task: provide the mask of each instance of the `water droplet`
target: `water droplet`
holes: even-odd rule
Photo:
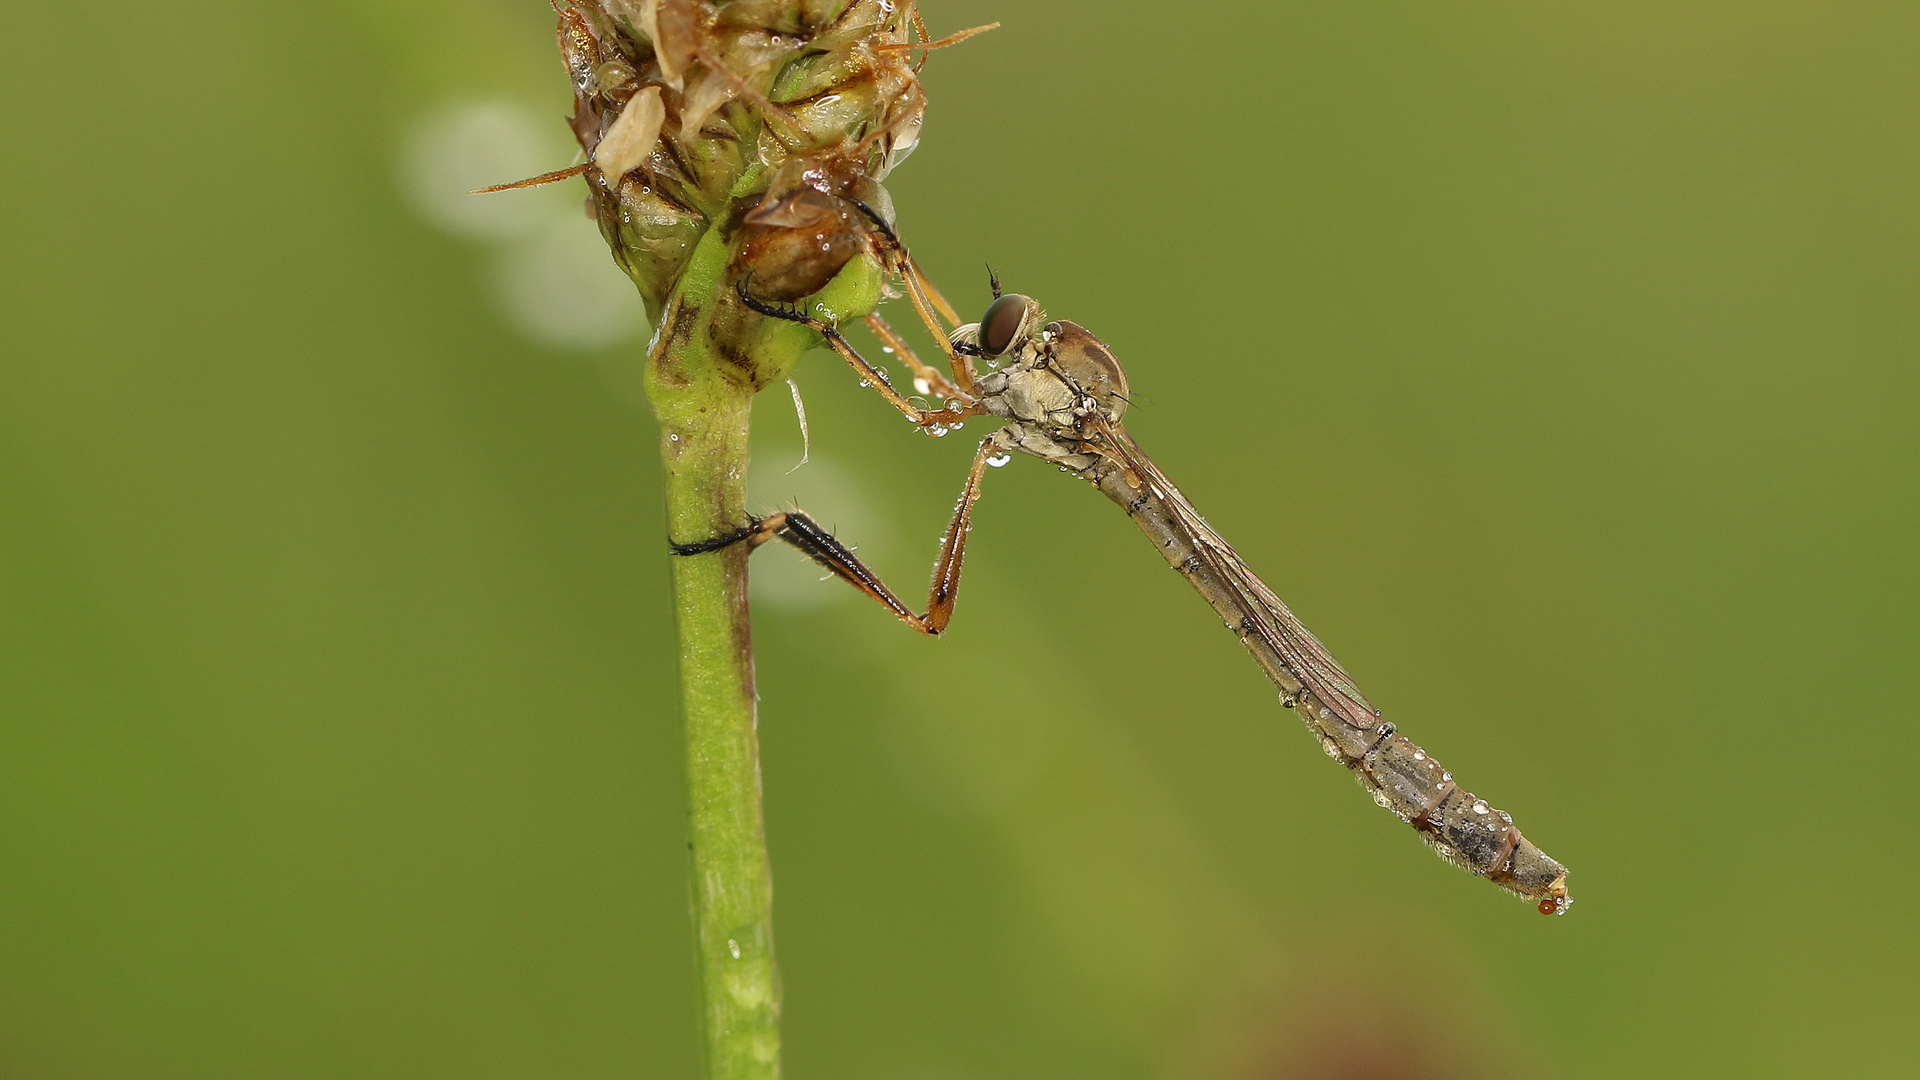
[[[1415,761],[1423,761],[1427,758],[1423,751],[1416,750],[1413,756]]]
[[[896,351],[890,346],[885,346],[883,345],[881,350],[884,354],[893,355]]]
[[[1339,760],[1341,756],[1338,746],[1331,738],[1323,738],[1322,743],[1324,752],[1330,757]]]
[[[1483,801],[1476,801],[1472,806],[1472,811],[1478,815],[1486,815],[1489,811],[1489,806]]]
[[[1390,809],[1392,808],[1390,800],[1383,792],[1375,791],[1373,794],[1373,799],[1380,808]]]
[[[729,939],[727,944],[730,955],[735,959],[740,959],[742,954],[741,949],[737,941],[733,939]]]
[[[859,388],[863,389],[870,388],[872,384],[869,380],[862,378],[858,383]]]
[[[951,425],[951,430],[957,431],[962,429],[964,426],[964,422],[956,422]]]
[[[681,441],[681,437],[676,433],[671,433],[669,436],[670,441],[675,442]]]
[[[1443,782],[1451,782],[1453,778],[1450,772],[1443,772]]]
[[[997,468],[1003,467],[1011,461],[1011,454],[1001,453],[989,457],[987,463],[990,467]]]
[[[944,437],[949,431],[949,427],[938,423],[927,426],[926,430],[930,436],[937,438]]]
[[[931,385],[929,381],[922,377],[916,377],[913,382],[913,386],[916,392],[921,395],[926,395],[931,393]]]

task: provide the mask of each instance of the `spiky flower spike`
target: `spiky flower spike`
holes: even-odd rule
[[[916,145],[925,102],[913,63],[914,0],[576,0],[560,8],[559,41],[574,87],[573,131],[589,158],[590,205],[615,258],[639,287],[664,337],[695,332],[672,302],[683,283],[699,286],[689,305],[706,309],[714,342],[740,365],[739,377],[756,389],[784,376],[793,347],[813,344],[804,328],[771,326],[737,301],[731,288],[750,275],[754,295],[778,302],[817,294],[858,259],[851,279],[822,300],[840,318],[864,314],[877,300],[879,277],[870,225],[847,197],[889,217],[892,210],[880,182]]]
[[[891,223],[890,201],[879,182],[916,144],[925,103],[911,53],[927,44],[911,0],[556,0],[561,50],[575,91],[572,128],[588,157],[589,205],[617,261],[639,287],[657,329],[647,360],[646,388],[661,429],[670,539],[686,542],[721,536],[745,521],[744,481],[751,396],[788,376],[802,354],[822,339],[804,324],[765,317],[741,299],[743,287],[759,301],[803,303],[820,326],[869,314],[883,294],[885,262],[873,218]],[[779,1071],[779,986],[772,948],[771,889],[762,818],[746,583],[747,544],[672,559],[689,787],[692,887],[706,1071],[709,1080],[775,1080]]]

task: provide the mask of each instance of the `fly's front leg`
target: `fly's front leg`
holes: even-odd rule
[[[896,238],[894,242],[898,258],[898,270],[916,310],[930,333],[941,342],[958,386],[969,395],[974,394],[979,376],[969,356],[953,346],[949,339],[950,330],[944,328],[934,312],[936,308],[953,329],[962,324],[959,316]]]
[[[797,323],[821,334],[832,348],[861,376],[863,384],[871,387],[908,419],[923,429],[943,435],[947,426],[979,414],[971,405],[952,405],[940,410],[923,410],[915,407],[894,389],[884,373],[865,360],[839,332],[835,326],[813,317],[797,305],[771,303],[754,298],[748,290],[749,280],[742,279],[736,289],[743,303],[761,315]]]
[[[854,206],[867,217],[881,237],[881,246],[888,257],[889,267],[904,283],[911,301],[923,323],[935,339],[941,342],[959,389],[970,397],[974,395],[978,374],[967,356],[954,348],[949,341],[950,330],[959,326],[961,321],[956,311],[919,267],[891,225],[872,207],[857,199],[850,199]],[[941,317],[946,318],[946,325],[942,326]]]
[[[752,520],[747,526],[708,540],[671,546],[676,555],[696,555],[744,542],[755,548],[775,537],[794,547],[883,606],[916,631],[931,636],[939,634],[948,626],[955,606],[973,507],[980,497],[983,475],[991,460],[1007,453],[1004,436],[999,431],[982,441],[943,541],[930,585],[926,612],[917,615],[862,562],[850,549],[802,511],[794,510]]]

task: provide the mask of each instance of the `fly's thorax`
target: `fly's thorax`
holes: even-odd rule
[[[1126,409],[1126,381],[1124,372],[1108,348],[1088,331],[1069,321],[1049,322],[1028,337],[1014,341],[1002,354],[1009,362],[978,381],[983,406],[993,414],[1043,427],[1061,437],[1083,437],[1089,434],[1087,421],[1097,414],[1116,424]],[[976,341],[979,331],[972,325],[956,333],[956,338]]]
[[[1093,403],[1110,422],[1119,422],[1127,406],[1128,385],[1124,370],[1108,346],[1089,331],[1072,321],[1060,320],[1045,325],[1038,336],[1055,369]]]
[[[1096,420],[1117,423],[1126,409],[1127,377],[1111,350],[1093,334],[1070,320],[1048,321],[1038,302],[1018,292],[999,294],[996,281],[996,296],[978,322],[959,327],[950,338],[958,351],[985,359],[990,373],[976,382],[981,405],[988,413],[1025,424],[1030,438],[1039,436],[1067,447],[1066,455],[1082,453],[1082,444],[1095,436]],[[1053,460],[1056,455],[1029,449],[1030,453]]]
[[[1027,423],[1051,433],[1064,436],[1076,436],[1085,413],[1081,408],[1084,396],[1051,368],[1021,363],[1012,366],[989,374],[978,382],[983,405],[992,414]]]

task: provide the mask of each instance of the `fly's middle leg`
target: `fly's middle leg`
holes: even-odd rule
[[[922,393],[936,393],[948,400],[970,400],[971,396],[962,391],[939,370],[923,362],[901,335],[877,313],[864,316],[864,321],[887,350],[891,350],[913,374],[916,380],[916,390]]]
[[[876,368],[857,352],[835,326],[812,316],[804,306],[769,302],[754,297],[749,290],[750,279],[742,279],[736,290],[744,305],[764,316],[797,323],[821,334],[832,348],[861,376],[863,384],[871,387],[904,416],[924,430],[941,429],[980,413],[972,404],[951,403],[941,410],[924,410],[916,407],[892,387],[884,372]]]

